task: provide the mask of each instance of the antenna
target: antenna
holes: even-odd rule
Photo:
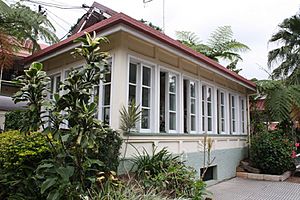
[[[165,0],[163,0],[163,7],[162,5],[163,11],[163,24],[162,31],[164,34],[165,30]],[[154,1],[152,0],[143,0],[144,6],[148,3]]]

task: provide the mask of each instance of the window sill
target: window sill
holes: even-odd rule
[[[123,135],[126,136],[160,136],[175,137],[173,136],[180,137],[194,137],[205,136],[205,134],[198,133],[193,133],[189,134],[185,133],[139,133],[135,132],[137,133],[127,133]],[[229,134],[206,134],[209,137],[246,137],[249,135],[245,134],[233,134],[235,135]]]

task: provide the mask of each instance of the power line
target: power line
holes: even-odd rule
[[[54,18],[49,15],[47,15],[50,19],[54,21],[59,27],[68,32],[67,28],[66,30],[64,26],[60,25],[61,24],[57,22]]]
[[[48,13],[52,14],[53,15],[57,18],[59,19],[66,24],[70,26],[71,26],[71,24],[62,18],[52,12],[48,9],[45,10],[49,12]]]
[[[32,0],[21,0],[24,1],[31,3],[38,4],[49,7],[53,7],[61,9],[84,9],[82,8],[87,7],[86,5],[78,6],[67,6],[60,4],[56,4],[47,2]]]

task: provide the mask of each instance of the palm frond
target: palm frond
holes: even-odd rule
[[[298,14],[284,20],[279,26],[280,29],[277,33],[273,34],[269,42],[273,43],[275,42],[282,45],[272,50],[268,54],[268,64],[269,68],[276,66],[272,74],[273,78],[281,78],[285,79],[289,77],[293,72],[295,70],[299,67],[300,61],[300,36],[299,38],[300,32],[300,15]]]
[[[137,124],[141,119],[140,117],[141,113],[140,109],[139,108],[140,106],[135,104],[135,103],[133,100],[128,107],[127,109],[124,105],[121,109],[120,112],[121,117],[120,118],[120,128],[123,132],[127,133],[131,131],[135,128]]]
[[[194,46],[199,44],[200,42],[198,37],[194,32],[184,31],[176,31],[175,33],[178,40],[182,42],[188,44],[186,45]]]
[[[217,45],[228,41],[232,39],[233,35],[233,33],[231,27],[232,26],[220,26],[222,27],[218,27],[210,36],[207,43],[210,47],[218,46]]]

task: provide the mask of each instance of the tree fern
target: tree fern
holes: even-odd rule
[[[266,96],[265,105],[267,110],[270,114],[272,118],[279,120],[294,119],[300,116],[299,109],[300,111],[300,89],[299,85],[288,85],[285,81],[277,80],[262,80],[256,82],[257,87],[258,91],[261,96]]]
[[[232,30],[230,26],[221,26],[216,29],[210,36],[206,44],[202,43],[199,39],[195,33],[186,31],[177,31],[176,34],[177,38],[180,42],[198,52],[203,54],[208,57],[218,62],[220,59],[225,60],[231,62],[227,68],[232,69],[234,64],[236,66],[237,62],[242,59],[239,53],[243,53],[251,49],[248,46],[234,39]],[[234,68],[233,72],[234,71],[237,73],[241,70]]]

